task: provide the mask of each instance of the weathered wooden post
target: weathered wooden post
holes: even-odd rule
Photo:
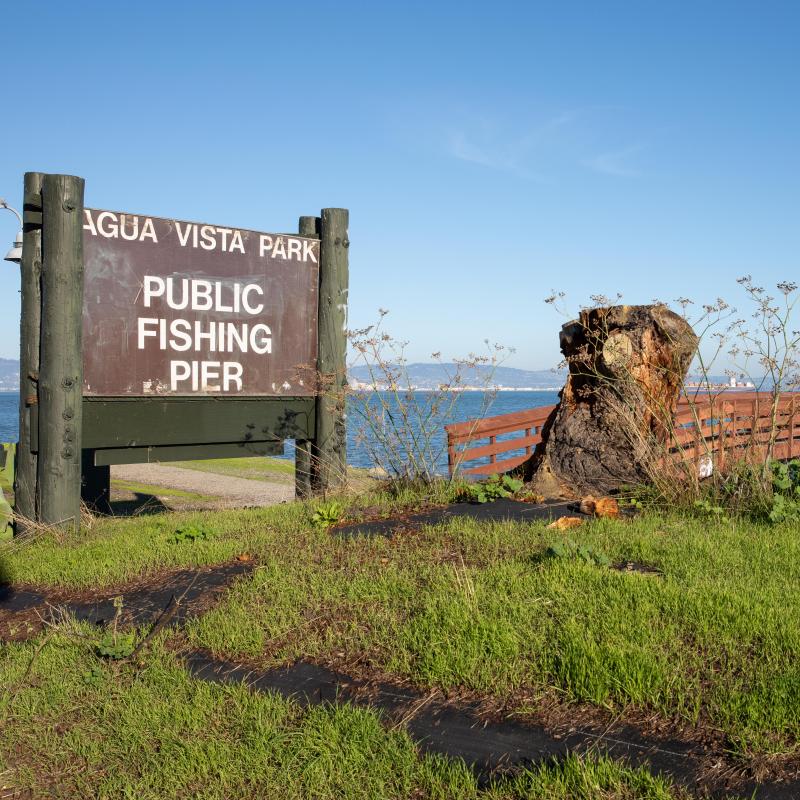
[[[346,371],[348,279],[348,253],[349,245],[348,230],[349,212],[345,209],[329,208],[322,210],[320,225],[320,272],[318,318],[319,341],[318,360],[319,393],[316,404],[316,430],[312,456],[315,469],[315,490],[324,491],[343,485],[347,477],[346,464],[345,394],[347,383]]]
[[[38,459],[39,519],[47,524],[77,527],[80,521],[83,366],[82,353],[83,253],[83,213],[84,179],[63,175],[44,175],[42,189],[42,290],[41,317],[44,322],[41,331],[39,380],[39,452]]]
[[[295,494],[298,499],[308,498],[312,493],[312,486],[316,481],[312,464],[312,441],[307,439],[296,439],[295,444]],[[298,232],[301,236],[318,239],[321,221],[319,217],[311,216],[302,216],[299,220]]]
[[[15,484],[14,489],[17,520],[16,534],[24,533],[26,521],[35,520],[38,514],[37,486],[38,414],[38,387],[41,313],[42,217],[42,173],[30,172],[24,175],[23,222],[23,250],[21,262],[20,374],[19,442],[16,452]]]

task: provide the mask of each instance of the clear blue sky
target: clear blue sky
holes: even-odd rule
[[[518,349],[510,365],[544,369],[558,360],[557,331],[563,320],[541,301],[553,289],[566,291],[573,308],[595,293],[622,294],[628,303],[689,296],[701,301],[739,297],[735,277],[748,272],[765,285],[800,275],[800,4],[793,2],[579,3],[429,2],[251,3],[247,2],[5,3],[0,10],[2,113],[0,132],[0,195],[19,208],[23,173],[28,169],[85,176],[87,205],[266,230],[293,230],[299,216],[333,205],[351,209],[351,325],[368,324],[379,307],[390,308],[389,330],[411,342],[409,355],[422,361],[439,349],[446,358],[478,349],[486,337]],[[0,357],[18,354],[18,272],[3,262],[0,301]],[[0,211],[0,248],[4,253],[16,233],[13,215]]]

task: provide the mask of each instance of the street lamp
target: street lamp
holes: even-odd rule
[[[12,247],[5,256],[4,260],[17,264],[21,263],[23,239],[22,226],[23,224],[21,216],[18,211],[8,205],[4,199],[0,198],[0,208],[4,208],[15,214],[19,222],[20,228],[16,236]]]

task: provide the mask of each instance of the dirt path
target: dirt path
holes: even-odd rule
[[[188,498],[179,498],[166,493],[161,499],[168,505],[178,505],[182,507],[217,507],[267,506],[294,500],[294,483],[284,481],[267,482],[204,472],[161,464],[133,464],[112,466],[112,479],[123,480],[131,483],[162,487],[215,498],[213,502],[193,501]]]

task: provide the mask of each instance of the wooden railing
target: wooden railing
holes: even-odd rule
[[[746,392],[732,393],[719,394],[711,400],[703,398],[681,399],[674,417],[673,439],[670,451],[675,458],[696,461],[711,458],[716,466],[722,466],[729,458],[739,458],[746,453],[751,458],[763,460],[772,444],[771,458],[785,460],[800,456],[800,394],[792,392],[783,392],[773,410],[773,396],[769,393]]]
[[[676,409],[669,451],[674,458],[700,463],[704,459],[711,459],[715,465],[722,466],[726,460],[741,454],[746,450],[748,455],[762,458],[767,452],[774,427],[773,458],[783,460],[800,457],[800,393],[786,392],[780,396],[773,421],[772,394],[753,392],[726,392],[710,397],[681,398]],[[448,463],[450,474],[473,475],[479,476],[504,473],[523,463],[541,440],[542,427],[555,406],[546,406],[518,412],[462,422],[446,426],[448,445]],[[489,459],[476,466],[469,466],[471,461]]]
[[[446,426],[448,445],[448,466],[451,474],[459,473],[465,475],[487,475],[506,472],[521,464],[531,455],[536,444],[540,443],[542,426],[555,406],[545,406],[518,412],[462,422]],[[464,469],[465,463],[489,457],[488,463]],[[513,452],[521,449],[523,453],[513,456]],[[522,434],[509,439],[508,434],[517,434]]]

